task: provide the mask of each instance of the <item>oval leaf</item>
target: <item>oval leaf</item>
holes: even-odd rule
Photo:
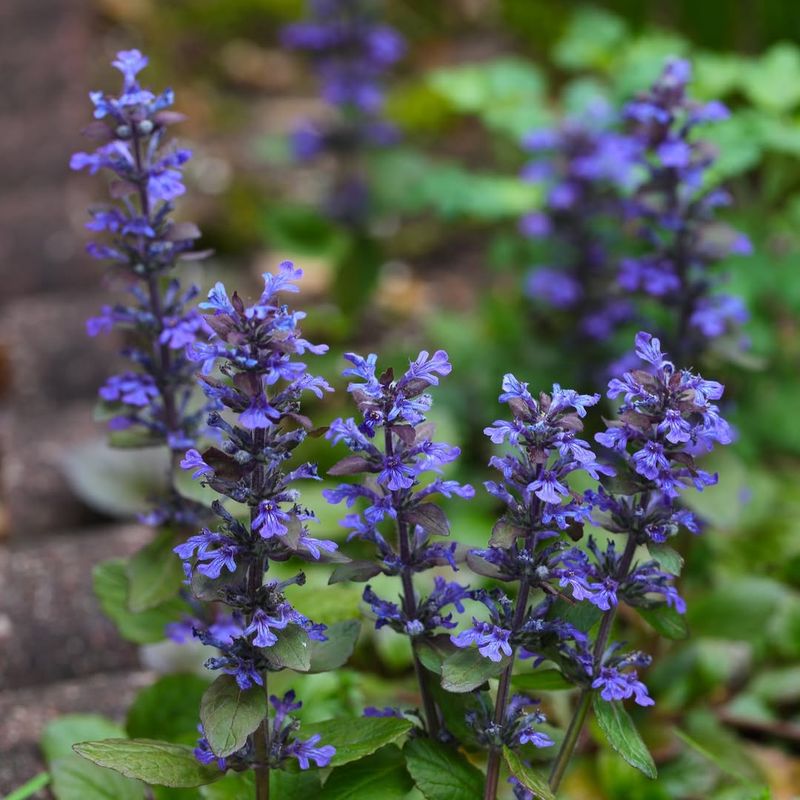
[[[196,675],[185,673],[177,673],[164,676],[138,693],[128,711],[126,722],[126,731],[130,738],[159,738],[163,740],[185,743],[197,734],[197,711],[203,696],[209,685],[209,681]],[[121,734],[99,734],[95,733],[82,736],[75,741],[85,741],[89,739],[110,738]]]
[[[185,577],[180,560],[172,550],[176,543],[174,533],[165,531],[130,558],[127,564],[128,592],[128,608],[134,612],[142,612],[153,608],[177,596]]]
[[[672,640],[683,640],[689,636],[689,630],[684,616],[680,614],[673,608],[663,605],[659,605],[651,608],[637,608],[638,613],[661,635]]]
[[[261,649],[272,668],[286,668],[301,672],[307,672],[310,667],[311,650],[309,637],[305,630],[297,625],[290,624],[285,629],[275,631],[278,641],[270,647]]]
[[[574,686],[556,669],[535,669],[530,673],[523,673],[512,677],[512,684],[515,689],[525,692],[550,691],[558,691],[574,689]]]
[[[418,525],[431,535],[450,536],[450,527],[449,522],[443,510],[437,504],[426,502],[412,508],[403,514],[404,520],[412,524]]]
[[[593,707],[596,719],[612,748],[621,755],[624,760],[650,778],[654,780],[657,776],[656,767],[652,757],[640,736],[633,722],[621,703],[617,701],[607,702],[596,693],[593,697]]]
[[[469,692],[481,685],[490,678],[498,676],[508,663],[508,659],[505,658],[498,662],[494,662],[480,654],[476,648],[459,650],[442,663],[442,687],[451,692]]]
[[[327,641],[322,642],[314,640],[311,641],[310,665],[309,672],[314,673],[325,672],[339,668],[349,660],[359,636],[361,628],[360,620],[355,619],[334,623],[328,626],[326,633]]]
[[[115,559],[98,564],[93,570],[93,584],[95,593],[105,614],[115,623],[123,637],[138,644],[146,644],[162,641],[165,637],[165,627],[187,611],[186,603],[178,599],[171,600],[156,607],[140,613],[131,612],[128,607],[129,584],[126,569],[126,562],[122,559]]]
[[[647,548],[652,558],[657,561],[660,567],[667,572],[676,576],[680,575],[684,562],[683,556],[671,547],[665,544],[661,544],[649,543]]]
[[[369,462],[361,456],[353,455],[345,457],[335,464],[328,470],[328,474],[334,476],[341,476],[361,473],[369,470]]]
[[[50,765],[53,795],[59,800],[144,800],[146,787],[141,783],[87,761],[72,753],[68,756],[58,759]]]
[[[128,777],[137,779],[149,784],[183,788],[190,788],[208,784],[221,778],[224,774],[215,766],[201,764],[195,757],[191,747],[149,739],[107,739],[102,741],[84,742],[73,745],[74,751],[95,764],[112,769]]]
[[[506,762],[512,774],[528,789],[533,793],[536,800],[556,800],[556,797],[550,789],[547,779],[527,765],[511,750],[507,747],[503,747],[503,751]]]
[[[406,735],[412,726],[410,722],[396,718],[375,718],[362,717],[352,718],[331,719],[315,723],[304,724],[302,728],[303,738],[316,734],[321,735],[321,744],[334,746],[337,750],[331,761],[332,766],[339,766],[371,754],[383,746],[394,742]]]
[[[212,751],[219,757],[226,757],[240,749],[246,744],[248,736],[257,728],[267,714],[267,701],[262,687],[254,686],[246,690],[241,689],[232,675],[223,674],[219,676],[204,694],[200,706],[200,718],[204,728],[206,738]]]
[[[396,746],[390,745],[367,757],[333,770],[319,795],[317,800],[355,800],[370,798],[385,800],[403,800],[414,786],[406,768],[402,754]]]
[[[333,584],[348,581],[363,582],[368,580],[381,572],[380,566],[373,561],[359,560],[343,564],[335,568],[329,579],[328,583]]]
[[[80,714],[69,714],[51,721],[46,727],[41,739],[41,747],[48,763],[64,757],[70,757],[74,755],[72,747],[75,743],[92,739],[115,738],[124,738],[125,732],[118,724],[100,715]]]
[[[484,786],[484,777],[482,772],[470,763],[454,748],[430,739],[417,738],[408,741],[403,750],[406,760],[406,766],[417,787],[427,800],[474,800],[483,796]]]

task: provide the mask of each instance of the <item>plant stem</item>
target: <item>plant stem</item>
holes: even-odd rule
[[[403,566],[401,570],[402,600],[405,615],[410,620],[416,617],[417,609],[416,598],[414,590],[412,572],[408,565],[410,558],[410,551],[408,525],[398,516],[396,526],[400,559]],[[423,706],[429,736],[433,739],[437,739],[440,731],[440,720],[438,708],[432,693],[427,673],[418,656],[415,644],[415,640],[412,636],[411,641],[413,664]],[[391,430],[387,427],[385,431],[385,449],[387,457],[393,457],[394,451]]]
[[[550,773],[549,784],[552,791],[557,791],[576,746],[584,725],[591,701],[592,692],[591,688],[584,688],[580,694],[578,704],[569,725],[564,739]],[[617,608],[614,604],[603,616],[594,648],[594,672],[599,667],[606,648],[616,614]],[[615,579],[621,583],[628,575],[636,548],[636,538],[629,534]]]
[[[156,340],[153,344],[154,361],[158,364],[158,373],[155,378],[164,406],[164,420],[167,436],[172,432],[176,432],[178,427],[175,396],[170,383],[169,373],[171,366],[171,355],[168,345]],[[134,130],[132,139],[134,160],[139,179],[138,184],[138,192],[141,211],[146,221],[150,223],[150,204],[144,174],[141,149],[141,143],[138,133]],[[151,308],[156,322],[156,333],[159,337],[164,329],[164,313],[157,275],[151,271],[147,271],[147,286]],[[170,462],[171,466],[168,476],[168,486],[171,494],[176,494],[175,473],[181,455],[170,446]],[[141,236],[141,246],[144,247],[145,236]]]
[[[255,753],[255,766],[256,800],[270,800],[270,774],[269,759],[270,745],[268,671],[262,672],[263,689],[266,700],[266,714],[262,722],[253,734],[253,742]],[[263,583],[265,563],[260,556],[251,564],[248,576],[248,592],[254,605],[257,594]],[[252,474],[251,483],[251,492],[258,500],[263,496],[265,477],[263,463],[259,460]],[[258,457],[262,454],[266,444],[266,429],[258,428],[253,432],[254,454]],[[251,533],[253,533],[252,524],[258,513],[258,505],[251,505]]]
[[[513,670],[516,652],[514,648],[508,665],[502,673],[499,681],[493,721],[498,726],[502,725],[510,690],[511,677]],[[488,758],[484,800],[495,800],[499,781],[501,757],[501,747],[491,747]],[[527,607],[530,590],[530,585],[527,578],[522,579],[517,597],[512,626],[512,633],[516,631],[523,621]]]
[[[592,693],[591,689],[583,689],[579,696],[579,700],[556,759],[553,765],[549,779],[549,784],[553,793],[557,791],[575,748],[586,719],[591,702]]]

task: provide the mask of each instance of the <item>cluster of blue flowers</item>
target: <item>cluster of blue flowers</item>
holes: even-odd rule
[[[157,95],[139,85],[138,73],[147,66],[147,59],[137,50],[119,52],[112,65],[123,74],[123,86],[119,96],[90,92],[95,120],[83,133],[100,144],[94,152],[73,154],[70,164],[73,170],[108,171],[112,177],[109,188],[112,203],[91,209],[90,230],[107,235],[103,242],[91,242],[86,249],[92,257],[112,262],[112,283],[129,294],[130,302],[104,307],[100,315],[87,321],[88,333],[93,336],[116,328],[129,332],[130,340],[123,354],[131,363],[131,368],[106,380],[99,393],[114,441],[130,446],[165,443],[173,454],[173,463],[194,442],[203,424],[205,408],[191,401],[196,392],[195,366],[185,353],[187,346],[206,335],[203,320],[192,304],[198,292],[196,287],[184,289],[172,274],[179,260],[203,256],[193,250],[200,233],[195,224],[173,221],[174,200],[184,193],[181,171],[191,152],[167,142],[168,127],[183,117],[169,109],[175,99],[170,89]],[[172,522],[185,526],[196,522],[198,507],[177,495],[170,477],[170,491],[145,518],[151,525]]]
[[[670,59],[652,88],[626,105],[623,112],[631,134],[641,147],[640,161],[646,175],[628,204],[627,214],[638,223],[638,234],[644,249],[643,256],[622,260],[619,283],[630,292],[640,291],[660,299],[677,310],[677,327],[671,339],[676,358],[707,350],[709,341],[731,332],[748,318],[740,298],[716,291],[719,278],[708,269],[716,262],[732,254],[749,254],[752,249],[748,238],[715,220],[716,209],[731,204],[731,195],[719,188],[707,189],[705,176],[716,159],[715,148],[695,136],[698,125],[726,120],[730,113],[720,101],[701,103],[688,97],[687,86],[691,79],[691,66],[686,60]]]
[[[736,331],[748,316],[741,299],[719,290],[724,278],[711,268],[727,256],[749,254],[752,249],[747,237],[715,219],[718,208],[729,205],[732,197],[722,188],[708,188],[707,174],[717,158],[714,148],[696,134],[699,126],[724,120],[730,114],[721,102],[700,103],[690,98],[687,89],[692,73],[688,61],[670,58],[653,86],[614,115],[603,101],[594,103],[581,118],[566,121],[560,128],[533,131],[522,144],[536,156],[523,170],[523,179],[545,184],[545,209],[525,216],[519,225],[523,234],[544,244],[551,263],[533,269],[526,282],[529,296],[554,308],[570,312],[570,326],[593,343],[607,340],[623,324],[642,317],[635,300],[652,298],[673,312],[665,335],[676,358],[692,359],[707,351],[719,337],[738,337],[738,346],[747,346]],[[611,368],[612,373],[634,360],[632,354]],[[619,229],[619,219],[625,220],[632,235],[626,237]]]
[[[618,235],[615,221],[621,213],[620,194],[631,188],[636,177],[635,166],[638,148],[634,140],[613,128],[614,119],[610,109],[604,102],[595,102],[582,117],[567,120],[559,128],[534,131],[523,140],[523,147],[534,155],[521,174],[524,180],[543,185],[545,189],[544,210],[527,214],[520,222],[521,233],[545,246],[550,264],[538,265],[529,272],[526,289],[530,297],[553,308],[570,312],[571,325],[576,334],[600,342],[608,339],[621,324],[632,319],[635,308],[615,281],[617,269],[614,231]]]
[[[504,731],[514,657],[533,658],[534,667],[545,661],[556,664],[563,675],[586,692],[595,689],[607,701],[633,698],[640,706],[653,703],[636,670],[649,664],[650,657],[639,652],[621,653],[619,644],[607,645],[614,614],[619,603],[649,608],[663,604],[683,615],[687,607],[673,585],[674,577],[653,560],[636,564],[634,557],[637,545],[662,544],[682,527],[697,533],[698,521],[676,502],[681,491],[691,485],[701,490],[717,479],[696,465],[694,456],[731,441],[729,428],[714,402],[722,396],[722,385],[678,369],[661,352],[659,340],[642,331],[636,338],[636,353],[644,367],[610,380],[608,397],[624,397],[617,416],[595,440],[614,451],[615,465],[599,462],[589,443],[579,437],[588,408],[599,402],[599,395],[582,395],[555,385],[552,392],[534,397],[526,384],[509,374],[504,377],[500,401],[508,404],[513,418],[500,420],[484,430],[493,443],[507,447],[505,454],[492,456],[490,464],[502,473],[502,482],[487,481],[486,489],[506,507],[494,529],[489,547],[470,551],[467,559],[474,572],[502,582],[519,583],[515,602],[498,589],[470,593],[488,609],[488,619],[473,617],[472,626],[450,637],[459,648],[476,646],[482,656],[505,665],[489,730],[478,730],[479,738],[491,739],[489,780],[497,781],[496,766]],[[556,602],[558,597],[594,605],[605,617],[594,640],[561,617]],[[628,537],[621,554],[611,539],[602,550],[590,535],[585,549],[574,546],[587,522]],[[581,471],[598,483],[597,488],[579,493],[570,488],[569,476]],[[533,590],[543,593],[542,601],[530,608],[529,601]]]
[[[398,140],[398,129],[382,117],[384,97],[382,84],[386,71],[401,58],[405,50],[404,40],[397,31],[376,19],[376,3],[372,0],[309,0],[309,19],[284,27],[283,42],[289,47],[310,52],[321,86],[323,99],[340,112],[327,123],[305,121],[292,134],[291,143],[296,158],[305,161],[330,153],[337,159],[337,174],[328,197],[328,210],[333,218],[352,225],[359,225],[364,221],[368,208],[368,187],[359,163],[360,154],[371,148],[388,146]]]
[[[314,513],[300,504],[296,481],[318,478],[316,465],[306,462],[287,472],[285,465],[312,425],[300,412],[300,397],[307,391],[320,397],[332,388],[321,378],[311,376],[297,355],[325,352],[326,345],[313,345],[303,338],[297,324],[306,315],[290,309],[278,299],[282,293],[299,291],[296,282],[303,272],[284,261],[276,274],[264,274],[265,289],[256,303],[247,307],[236,292],[230,297],[219,282],[201,305],[212,333],[208,342],[194,342],[188,352],[205,370],[200,379],[204,391],[217,406],[233,412],[237,420],[232,423],[216,410],[209,414],[208,425],[219,434],[221,445],[204,450],[189,449],[180,465],[218,493],[250,508],[249,524],[239,521],[216,500],[211,507],[220,522],[215,530],[205,528],[174,549],[185,563],[187,578],[202,599],[222,602],[232,610],[232,617],[221,626],[196,627],[194,632],[203,643],[216,648],[219,654],[206,662],[208,668],[232,674],[242,689],[265,685],[267,672],[283,667],[270,650],[293,630],[308,638],[325,641],[325,627],[311,621],[291,606],[284,593],[288,586],[305,583],[303,572],[286,581],[263,580],[271,561],[284,561],[293,556],[309,561],[335,555],[336,543],[312,537],[308,524],[315,519]],[[268,757],[270,768],[278,768],[289,758],[296,758],[305,769],[310,758],[322,767],[329,762],[333,748],[317,746],[318,737],[303,742],[289,737],[282,726],[289,712],[299,707],[289,697],[272,701],[276,712]],[[210,374],[211,366],[218,367],[218,377]]]
[[[410,637],[415,648],[418,642],[442,630],[456,627],[448,607],[463,612],[468,589],[437,576],[432,593],[421,599],[414,590],[413,575],[436,566],[447,565],[456,570],[457,544],[431,540],[435,536],[449,536],[449,523],[442,509],[431,500],[436,495],[470,498],[475,495],[473,487],[439,477],[426,478],[426,472],[437,474],[460,455],[459,448],[433,441],[433,426],[424,418],[433,400],[424,390],[439,383],[439,376],[449,375],[452,368],[445,351],[421,352],[402,376],[396,379],[391,368],[377,375],[377,356],[345,355],[353,366],[342,374],[353,379],[348,386],[362,417],[334,420],[326,436],[335,444],[342,442],[353,452],[329,470],[332,475],[366,474],[361,484],[345,484],[323,493],[330,503],[344,502],[351,508],[359,500],[367,501],[363,510],[347,515],[341,523],[351,530],[348,539],[358,538],[376,545],[377,561],[348,564],[348,575],[364,581],[380,573],[401,577],[401,604],[381,599],[368,584],[363,596],[375,615],[377,628],[386,625]],[[428,688],[427,679],[415,653],[415,663],[425,706],[427,729],[434,735],[439,725],[439,715]],[[388,521],[395,531],[390,542],[380,528]]]

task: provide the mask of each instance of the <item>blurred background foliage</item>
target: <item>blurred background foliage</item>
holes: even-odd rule
[[[143,47],[152,57],[151,82],[173,84],[188,119],[181,132],[195,150],[185,213],[198,221],[215,256],[192,277],[255,290],[259,273],[290,257],[306,270],[304,302],[308,338],[333,345],[318,369],[341,388],[341,354],[349,349],[380,352],[383,364],[402,364],[424,347],[448,349],[455,371],[438,391],[434,415],[441,437],[464,450],[458,477],[480,485],[487,475],[483,427],[496,417],[499,378],[511,369],[534,387],[569,384],[580,374],[577,353],[564,349],[564,331],[534,312],[520,288],[533,254],[517,229],[518,218],[541,202],[539,191],[516,177],[524,160],[518,140],[531,129],[549,124],[602,96],[618,106],[653,81],[668,55],[686,55],[694,64],[693,94],[700,99],[724,99],[732,117],[707,131],[721,153],[711,179],[726,184],[736,199],[726,219],[753,238],[755,255],[729,259],[730,291],[744,298],[752,317],[745,329],[753,346],[734,363],[717,358],[696,367],[725,383],[739,440],[714,460],[722,480],[695,502],[711,526],[704,536],[681,544],[687,563],[681,587],[689,602],[690,639],[665,644],[639,618],[624,619],[626,639],[657,656],[647,678],[658,705],[638,718],[663,775],[656,787],[597,743],[588,746],[565,786],[564,797],[576,800],[751,800],[794,797],[800,784],[800,416],[795,413],[800,395],[800,273],[797,262],[800,208],[800,16],[783,0],[724,2],[612,0],[589,7],[546,0],[460,0],[446,3],[406,0],[387,2],[388,19],[409,39],[409,51],[389,86],[387,114],[403,131],[403,143],[370,156],[368,171],[373,200],[367,236],[354,237],[318,211],[334,167],[326,163],[294,165],[285,139],[297,120],[324,115],[313,76],[302,58],[279,48],[279,26],[303,15],[302,0],[97,0],[97,73],[102,84],[107,58],[119,45]],[[314,719],[356,711],[365,704],[385,705],[410,662],[404,639],[367,630],[348,671],[303,679],[306,705]],[[149,453],[111,452],[93,445],[75,455],[70,471],[75,489],[100,510],[135,510],[155,471]],[[327,623],[358,613],[361,586],[341,584],[326,589],[327,568],[309,574],[318,591],[297,593],[298,608]],[[475,501],[449,507],[455,537],[473,547],[486,542],[495,508],[480,491]],[[320,531],[337,538],[339,509],[327,507],[316,489],[304,496],[321,517]],[[343,390],[323,410],[308,409],[319,425],[350,412]],[[309,439],[302,455],[328,467],[338,457],[324,440]],[[568,712],[564,692],[544,693],[552,719],[563,724]],[[105,610],[113,615],[114,573],[109,569],[100,578]],[[136,623],[140,642],[157,641],[162,619]],[[176,720],[175,739],[192,738],[194,722]],[[135,708],[127,727],[137,730]]]

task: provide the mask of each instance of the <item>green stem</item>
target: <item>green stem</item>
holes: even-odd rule
[[[579,701],[566,733],[557,757],[553,765],[549,780],[550,787],[553,792],[557,791],[576,745],[586,719],[591,702],[592,693],[590,689],[583,689],[580,694]]]
[[[553,792],[557,791],[570,760],[573,754],[585,722],[591,700],[592,692],[591,688],[584,688],[581,692],[578,704],[571,720],[564,740],[551,770],[549,781],[550,788]],[[604,614],[595,644],[594,653],[594,673],[601,664],[602,657],[606,648],[616,614],[617,608],[615,604]],[[636,538],[629,534],[616,576],[616,580],[622,582],[628,575],[636,548]]]
[[[511,679],[517,649],[513,649],[509,663],[501,675],[495,704],[494,719],[495,725],[502,726],[510,689]],[[487,772],[484,796],[484,800],[495,800],[497,794],[500,772],[502,748],[494,746],[490,749],[487,764]],[[526,612],[530,588],[529,580],[525,578],[521,582],[511,630],[516,632],[523,620]]]

